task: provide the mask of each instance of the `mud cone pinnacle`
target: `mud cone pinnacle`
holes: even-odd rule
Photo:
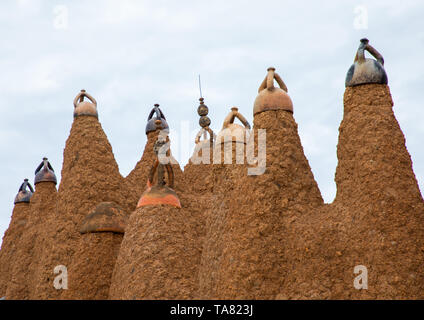
[[[74,259],[80,259],[74,254],[81,236],[79,230],[81,223],[88,213],[92,211],[100,202],[111,201],[121,205],[125,210],[127,206],[126,189],[123,177],[121,176],[109,142],[96,116],[91,113],[97,103],[87,105],[87,109],[75,116],[70,133],[65,146],[61,179],[58,195],[57,214],[49,226],[50,230],[51,251],[45,250],[42,260],[45,265],[39,270],[40,277],[36,290],[35,297],[41,299],[59,299],[63,290],[56,290],[51,283],[54,277],[53,270],[57,265],[64,265],[68,268],[68,272],[72,273],[70,266],[75,264]],[[80,102],[75,108],[75,112],[77,112],[84,102]],[[72,287],[74,283],[69,283],[70,289],[78,290]],[[85,92],[83,96],[89,96]],[[80,97],[80,93],[76,99]]]
[[[110,299],[192,299],[196,290],[197,270],[200,258],[200,252],[199,241],[196,237],[196,230],[192,226],[195,217],[175,202],[178,198],[174,191],[164,185],[164,180],[160,171],[162,164],[155,163],[152,168],[153,174],[157,165],[158,176],[156,184],[152,187],[152,173],[149,177],[147,190],[140,199],[137,209],[131,214],[119,254],[113,275],[110,295]],[[168,173],[172,175],[172,168],[169,164],[166,168]],[[156,150],[160,145],[160,141],[154,144]],[[170,196],[173,201],[168,201]]]
[[[231,198],[238,195],[231,192],[240,181],[247,168],[245,159],[246,145],[246,139],[250,133],[250,125],[243,115],[234,106],[224,120],[222,130],[217,134],[213,151],[213,164],[211,174],[213,186],[211,198],[211,208],[208,212],[206,217],[205,238],[203,247],[201,263],[199,271],[199,287],[198,298],[203,299],[212,299],[221,298],[218,291],[222,272],[220,260],[227,245],[224,241],[223,229],[227,218],[230,214],[229,209]],[[233,122],[237,118],[242,122],[243,126]]]
[[[22,234],[29,217],[29,203],[34,191],[32,187],[26,178],[19,189],[14,201],[15,205],[13,210],[10,224],[4,235],[0,252],[0,297],[4,297],[6,294],[6,290],[13,273],[13,268],[20,243]]]
[[[369,278],[374,283],[365,294],[350,288],[349,280],[346,276],[340,284],[340,291],[334,293],[336,297],[391,299],[396,298],[422,298],[424,290],[424,274],[421,269],[424,261],[424,205],[412,167],[412,161],[406,148],[404,137],[392,110],[393,103],[388,86],[383,84],[367,84],[353,87],[347,87],[344,96],[344,117],[339,129],[340,133],[337,153],[339,161],[336,173],[337,194],[333,209],[341,218],[341,224],[346,231],[348,245],[334,272],[347,275],[348,270],[353,268],[352,263],[361,264],[367,267]]]
[[[199,123],[201,127],[195,139],[195,146],[193,154],[188,163],[184,169],[184,174],[186,181],[186,183],[190,191],[188,193],[199,196],[205,193],[210,194],[212,186],[211,176],[213,157],[213,149],[216,136],[210,127],[211,121],[207,115],[209,111],[207,106],[204,103],[204,98],[199,98],[200,104],[198,108],[198,113],[200,117]],[[201,140],[202,136],[204,140]],[[209,134],[209,139],[207,138]]]
[[[417,202],[422,198],[412,168],[412,162],[409,154],[405,146],[405,139],[392,110],[393,102],[387,85],[368,84],[359,86],[346,88],[344,96],[344,117],[339,130],[340,132],[338,148],[337,152],[339,161],[336,173],[337,193],[336,201],[351,201],[349,202],[383,200],[395,199],[399,201],[413,201]]]
[[[193,221],[192,228],[197,231],[197,237],[200,248],[203,248],[206,234],[206,221],[211,214],[211,210],[213,203],[213,153],[216,136],[210,127],[211,121],[208,115],[209,111],[208,107],[204,104],[204,98],[199,98],[200,104],[197,110],[200,117],[199,121],[200,129],[195,138],[195,148],[192,156],[184,169],[184,174],[186,187],[186,191],[180,195],[186,210],[192,213]],[[198,298],[198,289],[194,298]],[[199,280],[196,280],[198,286]]]
[[[347,87],[344,94],[344,116],[339,129],[339,140],[337,148],[338,164],[336,172],[337,195],[333,203],[318,210],[311,217],[299,219],[295,224],[296,229],[303,230],[304,237],[296,245],[299,252],[303,252],[294,267],[288,282],[298,279],[303,283],[292,291],[297,293],[290,298],[335,299],[422,299],[424,290],[424,274],[421,269],[424,262],[424,204],[412,168],[412,162],[405,145],[405,139],[392,110],[393,103],[388,86],[384,84],[367,83]],[[358,273],[353,273],[357,267],[365,268],[367,276],[367,290],[357,290],[353,282]]]
[[[274,299],[284,285],[284,279],[291,267],[291,260],[296,253],[290,251],[292,239],[297,236],[291,228],[291,224],[298,216],[312,214],[313,208],[322,205],[323,201],[307,160],[304,155],[291,109],[291,100],[282,88],[279,97],[274,97],[275,93],[271,90],[268,97],[268,89],[261,86],[260,92],[255,102],[253,135],[251,137],[255,143],[256,155],[260,149],[259,129],[266,129],[266,168],[262,175],[247,175],[246,170],[241,167],[235,169],[232,175],[241,177],[234,186],[230,196],[228,214],[223,218],[220,240],[224,245],[221,255],[213,257],[219,261],[216,272],[219,276],[214,285],[216,292],[211,298],[218,297],[222,299]],[[274,98],[277,100],[268,106],[260,104]],[[275,75],[272,69],[269,78],[268,85]]]
[[[40,258],[46,249],[47,245],[48,232],[47,227],[48,222],[55,214],[57,201],[56,178],[53,168],[47,158],[43,158],[43,160],[37,168],[35,174],[35,186],[36,190],[32,197],[31,196],[29,215],[20,239],[19,246],[13,264],[13,274],[8,286],[6,295],[8,299],[31,299],[34,287],[36,284],[36,275],[40,262]]]

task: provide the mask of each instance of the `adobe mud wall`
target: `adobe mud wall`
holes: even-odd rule
[[[57,193],[53,183],[40,182],[29,206],[16,204],[0,255],[0,297],[5,294],[8,299],[324,299],[424,299],[424,204],[412,167],[412,162],[405,145],[405,139],[393,112],[393,103],[388,85],[368,84],[346,88],[344,96],[344,117],[339,129],[338,162],[336,173],[337,195],[333,204],[324,204],[301,144],[293,114],[283,110],[269,110],[255,114],[252,135],[258,154],[258,129],[266,129],[266,171],[260,175],[248,175],[246,171],[256,165],[236,164],[236,142],[226,144],[227,152],[232,151],[232,164],[223,164],[224,151],[221,155],[221,164],[201,165],[187,164],[183,174],[178,164],[174,164],[175,189],[182,205],[180,209],[165,205],[144,207],[134,210],[146,186],[148,174],[156,156],[153,150],[159,131],[149,133],[143,156],[125,180],[120,174],[110,144],[97,119],[91,116],[80,116],[75,119],[65,147],[61,184]],[[112,233],[80,234],[82,220],[100,203],[106,201],[115,202],[131,213],[124,236]],[[54,268],[60,264],[68,267],[70,291],[56,290],[53,286]],[[368,271],[368,290],[354,288],[355,266],[365,266]],[[93,273],[93,265],[100,266]]]

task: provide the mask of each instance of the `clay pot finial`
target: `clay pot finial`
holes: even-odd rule
[[[87,93],[85,89],[82,89],[79,94],[75,97],[73,104],[74,104],[74,118],[81,116],[92,116],[97,118],[98,120],[97,104],[96,100],[89,94]],[[91,102],[83,100],[86,96]]]
[[[149,175],[147,183],[147,188],[141,197],[137,205],[138,208],[149,205],[170,205],[176,207],[181,208],[180,200],[174,190],[172,189],[174,185],[174,176],[172,167],[170,163],[162,164],[159,160],[159,154],[163,145],[167,143],[165,138],[160,135],[154,146],[154,150],[157,156],[158,156],[152,166]],[[165,169],[168,176],[168,184],[167,186],[164,177]],[[157,176],[156,184],[154,186],[153,183],[156,172]]]
[[[256,99],[255,98],[253,113],[255,115],[262,112],[270,110],[283,110],[293,112],[293,105],[291,99],[287,93],[288,91],[287,87],[284,82],[281,78],[275,71],[274,67],[267,68],[268,74],[261,84],[258,90],[258,95]],[[280,88],[274,86],[274,79],[276,80]]]
[[[165,115],[163,113],[159,107],[159,104],[154,104],[154,106],[150,113],[148,117],[148,120],[145,131],[147,135],[149,132],[153,132],[159,129],[160,130],[164,130],[167,132],[169,131],[169,127],[166,121]],[[159,128],[156,121],[160,121],[161,123]],[[155,113],[156,117],[152,117]]]
[[[239,112],[237,107],[232,107],[230,112],[225,119],[223,125],[222,130],[218,134],[216,140],[216,144],[221,144],[227,142],[233,142],[242,143],[246,144],[249,134],[251,128],[249,123],[243,115]],[[239,125],[234,123],[235,118],[237,118],[241,121],[244,126]]]
[[[35,172],[35,178],[34,183],[35,185],[41,182],[53,182],[56,186],[57,182],[56,175],[55,176],[54,170],[46,157],[44,157],[43,160],[37,168]]]
[[[28,182],[29,180],[28,179],[24,179],[24,181],[21,185],[19,189],[14,201],[14,204],[21,203],[29,203],[33,193],[34,193],[34,190],[30,183]],[[26,189],[28,188],[29,190]]]
[[[360,40],[360,44],[358,49],[354,60],[354,64],[350,67],[346,76],[345,85],[347,87],[355,86],[357,85],[374,83],[381,84],[387,84],[388,82],[387,75],[384,69],[384,60],[381,54],[374,48],[369,44],[369,40],[365,38]],[[365,51],[367,51],[377,60],[365,58]]]

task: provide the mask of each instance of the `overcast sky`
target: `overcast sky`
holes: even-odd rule
[[[334,175],[337,163],[336,152],[339,125],[343,115],[344,76],[353,61],[360,39],[365,36],[383,56],[394,103],[394,111],[404,133],[420,188],[424,189],[424,152],[422,148],[424,108],[423,102],[424,4],[423,0],[383,1],[178,1],[81,1],[2,0],[0,4],[0,112],[0,169],[0,236],[9,225],[15,195],[24,178],[34,179],[34,171],[44,156],[48,157],[60,180],[64,146],[73,120],[73,99],[82,87],[97,99],[99,119],[111,144],[121,172],[125,177],[141,157],[146,140],[145,127],[148,114],[155,103],[160,104],[171,128],[171,148],[181,167],[185,165],[192,151],[194,136],[198,129],[198,75],[201,74],[203,95],[208,106],[213,129],[218,132],[231,106],[238,106],[240,111],[252,123],[252,110],[258,87],[265,76],[267,67],[274,66],[285,82],[294,104],[294,115],[305,152],[326,202],[331,202],[335,195]]]

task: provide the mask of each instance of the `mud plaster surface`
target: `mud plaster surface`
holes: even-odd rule
[[[88,233],[81,236],[75,255],[79,258],[74,260],[68,269],[68,290],[64,291],[62,298],[67,299],[102,300],[108,299],[111,280],[113,271],[120,247],[123,236],[123,234],[108,232],[101,232],[97,233]]]
[[[46,228],[46,224],[55,214],[56,209],[57,193],[55,184],[50,182],[40,182],[35,187],[35,192],[31,198],[28,219],[22,234],[18,249],[13,264],[13,270],[12,277],[8,285],[7,291],[6,295],[8,299],[30,299],[36,284],[36,271],[40,263],[40,257],[45,251],[48,240],[48,234]]]
[[[236,172],[236,168],[240,166],[244,166],[244,164],[236,164],[236,151],[243,153],[243,150],[237,148],[236,142],[230,142],[219,146],[221,154],[219,155],[214,149],[215,162],[221,162],[218,164],[213,164],[210,172],[212,191],[210,195],[210,207],[206,213],[205,220],[205,235],[202,247],[202,251],[201,262],[199,268],[199,288],[195,298],[204,299],[212,299],[217,297],[216,287],[220,279],[220,270],[219,268],[223,249],[226,244],[223,241],[223,224],[228,214],[230,197],[232,197],[232,190],[241,178]],[[231,160],[232,164],[224,164],[225,155]]]
[[[0,297],[5,297],[7,286],[12,276],[13,265],[16,258],[23,231],[28,220],[29,210],[29,203],[16,203],[13,210],[10,224],[3,237],[0,253]]]
[[[141,207],[131,214],[114,271],[110,295],[110,299],[192,299],[196,288],[197,268],[200,257],[200,250],[192,224],[193,215],[185,210],[166,205]]]
[[[184,202],[189,206],[189,210],[195,210],[197,214],[203,221],[200,226],[203,230],[205,225],[205,220],[209,213],[212,203],[213,182],[212,173],[212,164],[196,164],[188,163],[184,169],[184,176],[186,188],[182,194],[180,191],[180,198],[184,197],[188,199]]]
[[[340,132],[337,153],[339,160],[336,173],[337,195],[334,203],[324,206],[313,215],[296,221],[295,228],[299,235],[294,246],[298,261],[294,265],[279,298],[329,299],[422,299],[424,295],[423,263],[424,245],[424,212],[423,201],[413,172],[411,159],[405,146],[405,139],[392,110],[392,100],[388,86],[375,84],[347,88],[344,95],[344,117],[339,129]],[[368,290],[356,290],[353,285],[353,280],[359,274],[354,274],[355,265],[365,265],[368,270]]]
[[[128,220],[129,214],[124,211],[122,207],[112,202],[103,202],[96,206],[95,210],[88,214],[84,219],[79,230],[82,234],[86,233],[95,232],[105,232],[124,233],[125,228]]]
[[[41,256],[42,264],[37,271],[37,280],[34,297],[38,299],[60,299],[63,290],[56,290],[52,285],[54,277],[53,270],[55,266],[60,265],[70,266],[78,264],[79,256],[75,254],[81,239],[79,229],[85,216],[95,208],[98,203],[112,201],[127,209],[129,205],[124,180],[120,174],[109,142],[100,124],[96,118],[88,116],[84,116],[74,119],[70,134],[66,142],[64,153],[64,161],[62,169],[62,178],[58,194],[58,201],[56,215],[46,226],[49,230],[49,242]]]
[[[191,212],[196,218],[193,223],[193,227],[196,229],[200,250],[203,250],[203,246],[206,234],[206,222],[210,214],[213,200],[212,194],[213,190],[213,178],[212,176],[213,164],[202,164],[204,163],[195,164],[190,161],[188,162],[184,169],[184,176],[186,187],[186,191],[179,196],[182,198],[182,204],[185,209]],[[197,297],[198,285],[199,280],[196,278],[196,287],[195,298]],[[201,157],[201,150],[199,153]]]
[[[225,190],[227,200],[225,214],[219,214],[220,209],[215,207],[211,214],[216,219],[215,224],[220,229],[211,230],[212,242],[219,243],[218,248],[206,251],[202,257],[202,262],[204,262],[213,276],[201,280],[201,288],[206,281],[208,290],[203,292],[203,298],[236,299],[274,299],[283,284],[290,259],[290,238],[297,237],[291,230],[291,224],[298,216],[311,213],[314,207],[322,205],[323,201],[307,160],[304,155],[297,131],[297,126],[291,113],[284,111],[266,111],[255,116],[253,138],[257,140],[257,129],[266,129],[267,138],[266,153],[266,170],[263,175],[247,176],[247,166],[236,166],[222,175],[229,184]]]
[[[193,155],[189,160],[189,161],[184,168],[184,173],[185,181],[187,188],[191,194],[198,195],[209,194],[212,192],[213,188],[212,172],[213,166],[213,148],[212,151],[209,151],[211,155],[209,157],[209,163],[194,163],[191,159],[195,156]],[[197,158],[202,159],[202,150],[194,151],[197,152]],[[205,159],[206,162],[208,159]]]

